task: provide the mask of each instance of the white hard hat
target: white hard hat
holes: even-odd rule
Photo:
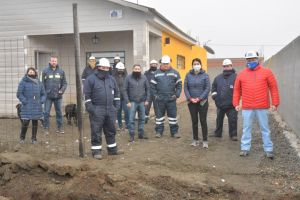
[[[153,60],[150,61],[150,64],[158,64],[158,62],[157,61],[153,59]]]
[[[251,58],[258,58],[259,56],[258,52],[253,50],[249,51],[245,54],[245,57],[246,59]]]
[[[116,69],[125,69],[125,67],[123,63],[121,62],[120,62],[116,64]]]
[[[232,61],[229,59],[224,59],[223,62],[222,66],[223,65],[224,66],[228,65],[232,65]]]
[[[99,64],[96,65],[99,66],[110,67],[110,63],[108,59],[106,58],[103,58],[99,59]]]
[[[120,60],[120,57],[119,56],[115,56],[114,59],[115,60]]]
[[[169,56],[168,55],[164,55],[161,59],[161,63],[167,64],[171,62],[171,60]]]
[[[97,59],[93,56],[91,56],[90,55],[89,60],[95,60]]]

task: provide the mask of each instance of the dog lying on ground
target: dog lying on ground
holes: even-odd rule
[[[67,123],[68,125],[72,125],[72,118],[74,123],[77,127],[77,105],[75,104],[67,104],[65,107],[65,116],[67,119]]]

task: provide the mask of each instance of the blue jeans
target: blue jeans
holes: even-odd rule
[[[53,102],[54,104],[54,105],[56,113],[56,121],[57,127],[58,129],[62,128],[63,121],[62,114],[61,106],[62,104],[62,99],[51,99],[47,98],[44,107],[45,110],[44,115],[44,127],[45,129],[49,129],[49,118],[52,105]]]
[[[256,117],[259,124],[262,136],[263,143],[263,147],[265,152],[272,152],[273,150],[273,144],[271,140],[270,131],[268,123],[268,109],[255,109],[253,110],[244,110],[242,111],[243,123],[243,134],[241,140],[241,150],[250,151],[251,145],[251,138],[252,138],[251,134],[253,121],[254,117]]]
[[[126,128],[129,128],[129,110],[126,104],[125,100],[121,100],[121,103],[120,108],[117,113],[117,118],[119,127],[121,128],[122,126],[122,111],[124,111],[124,116],[125,120]]]
[[[129,123],[130,125],[129,130],[129,134],[132,136],[134,136],[135,128],[135,117],[137,111],[138,113],[138,132],[139,136],[143,136],[144,134],[145,115],[145,107],[144,102],[137,103],[135,102],[131,102],[131,107],[129,110]]]

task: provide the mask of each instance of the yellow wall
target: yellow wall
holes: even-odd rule
[[[166,55],[170,56],[172,60],[171,64],[174,69],[178,70],[181,76],[182,80],[184,80],[186,74],[192,69],[192,64],[191,66],[192,59],[197,57],[201,59],[202,63],[203,69],[207,70],[207,61],[206,50],[203,48],[199,46],[192,46],[168,34],[163,32],[162,35],[162,55]],[[177,55],[180,55],[185,57],[185,69],[177,69]],[[170,38],[170,44],[165,44],[165,40],[166,36]]]

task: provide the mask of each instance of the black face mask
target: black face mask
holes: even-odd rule
[[[154,67],[150,66],[150,70],[152,71],[156,71],[157,69],[157,67]]]
[[[28,77],[32,78],[36,78],[38,76],[36,75],[28,75]]]
[[[141,72],[132,72],[132,75],[135,79],[139,79],[141,76]]]
[[[98,69],[98,73],[99,71],[98,76],[99,78],[104,79],[102,78],[107,78],[108,77],[110,72],[109,71],[105,71],[100,69]]]
[[[125,71],[123,70],[118,70],[118,74],[122,74],[120,75],[124,74]]]

